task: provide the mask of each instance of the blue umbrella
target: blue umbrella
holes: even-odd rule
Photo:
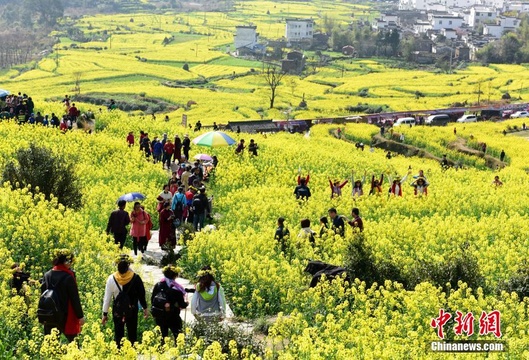
[[[6,90],[2,89],[0,89],[0,98],[3,97],[5,97],[10,94],[10,92]]]
[[[123,195],[118,198],[118,201],[123,200],[124,200],[127,202],[131,202],[145,199],[145,195],[142,194],[138,192],[132,192]]]

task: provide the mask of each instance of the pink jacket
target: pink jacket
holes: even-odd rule
[[[130,235],[133,237],[142,237],[146,236],[146,225],[148,218],[145,212],[146,211],[141,210],[138,214],[136,214],[132,211],[130,216],[131,222],[131,226]],[[141,225],[140,222],[144,222]]]

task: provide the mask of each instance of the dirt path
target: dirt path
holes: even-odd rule
[[[472,156],[476,156],[484,159],[487,167],[493,169],[502,168],[506,166],[507,164],[494,157],[493,157],[475,149],[471,148],[466,145],[467,141],[463,138],[458,138],[457,140],[451,143],[447,146],[448,148],[467,155]]]
[[[391,140],[384,137],[379,134],[372,137],[372,144],[374,147],[401,154],[408,157],[415,156],[434,160],[440,162],[441,158],[423,149],[410,145]],[[457,140],[449,144],[446,148],[457,151],[466,155],[484,158],[486,166],[491,169],[504,168],[507,164],[494,157],[487,155],[482,152],[466,146],[466,140],[462,138],[458,138]],[[458,165],[455,161],[448,159],[449,166],[454,166]],[[354,143],[355,141],[347,139],[342,136],[341,139],[348,142]],[[336,138],[340,138],[335,131],[331,131]]]

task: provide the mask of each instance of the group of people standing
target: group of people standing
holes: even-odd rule
[[[298,234],[298,238],[308,240],[312,247],[315,245],[316,239],[330,233],[336,235],[341,236],[345,236],[345,228],[347,223],[352,228],[354,232],[361,233],[364,229],[363,219],[360,216],[360,210],[356,207],[351,210],[351,217],[350,219],[343,215],[339,215],[335,207],[328,210],[328,217],[326,216],[321,217],[319,221],[320,228],[318,233],[311,228],[311,220],[306,218],[300,221],[300,231]],[[290,246],[290,232],[285,223],[285,218],[281,217],[277,221],[277,226],[274,237],[278,243],[280,251],[286,254]]]
[[[105,326],[110,317],[114,325],[114,339],[119,349],[126,330],[128,340],[133,344],[138,341],[138,317],[141,310],[145,319],[151,313],[164,338],[168,336],[170,329],[176,338],[182,331],[183,324],[180,312],[191,304],[191,312],[198,321],[221,321],[226,315],[226,302],[223,288],[214,276],[214,272],[210,266],[203,267],[196,276],[197,281],[194,289],[186,289],[175,280],[182,270],[174,265],[169,265],[163,268],[163,278],[156,282],[152,290],[150,313],[148,305],[145,285],[140,276],[131,269],[133,259],[127,255],[119,255],[115,261],[116,271],[107,277],[103,302],[101,323]],[[45,335],[49,335],[54,327],[71,342],[81,332],[85,319],[75,273],[72,269],[75,259],[73,252],[67,249],[59,249],[54,251],[53,268],[44,274],[41,287],[41,298],[38,312],[39,320],[44,326]],[[40,307],[44,307],[42,299],[51,296],[56,298],[57,309],[53,315]],[[188,292],[193,293],[192,300],[188,301]]]
[[[151,140],[148,133],[140,130],[139,146],[139,150],[144,152],[147,159],[152,158],[153,163],[162,163],[163,168],[171,169],[171,164],[179,164],[189,160],[189,152],[191,148],[191,141],[188,134],[184,135],[182,140],[177,133],[174,137],[174,141],[168,138],[167,133],[164,133],[161,138],[155,137]],[[135,147],[135,137],[133,132],[129,132],[126,139],[129,147]]]
[[[310,173],[303,177],[301,175],[301,171],[298,171],[297,184],[294,190],[294,194],[298,200],[308,200],[312,194],[308,185],[310,178]],[[403,186],[406,182],[407,178],[411,175],[411,167],[407,174],[403,176],[396,175],[396,176],[387,175],[389,182],[388,195],[403,196]],[[423,170],[419,170],[418,174],[413,176],[413,180],[410,184],[414,189],[414,195],[419,196],[427,196],[429,183],[424,174]],[[352,188],[351,193],[353,198],[365,195],[364,188],[367,174],[365,171],[361,178],[356,176],[354,171],[352,171],[351,178]],[[342,181],[329,179],[330,195],[331,199],[342,196],[342,190],[349,181],[349,178]],[[371,178],[370,185],[369,195],[380,195],[383,193],[384,173],[379,178],[373,174]]]

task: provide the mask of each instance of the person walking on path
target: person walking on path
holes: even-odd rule
[[[112,308],[112,316],[115,334],[114,339],[119,349],[121,346],[121,342],[125,334],[125,326],[126,326],[128,339],[133,345],[137,340],[138,312],[138,302],[142,306],[144,318],[148,317],[148,310],[146,301],[144,284],[140,276],[135,273],[130,269],[130,264],[134,261],[127,255],[120,255],[115,262],[117,265],[117,271],[109,276],[106,283],[102,312],[103,310],[102,324],[106,325],[108,318],[108,314],[111,301],[113,301]]]
[[[157,200],[158,202],[157,207],[157,211],[160,212],[163,208],[163,204],[166,202],[171,202],[173,197],[173,195],[170,191],[170,181],[169,184],[165,184],[164,183],[162,192],[158,195]]]
[[[181,269],[170,264],[161,269],[164,276],[160,281],[155,284],[152,292],[151,301],[152,306],[151,313],[155,319],[156,325],[160,327],[162,338],[162,343],[164,342],[164,338],[168,336],[169,328],[176,339],[182,331],[183,324],[180,315],[181,309],[185,309],[189,304],[186,301],[186,293],[184,287],[177,282],[176,279],[181,271]]]
[[[205,223],[206,215],[208,212],[209,203],[208,199],[206,195],[206,188],[202,186],[199,190],[198,194],[194,195],[192,203],[193,209],[193,224],[195,231],[201,231],[203,228]]]
[[[132,225],[130,230],[130,234],[133,238],[133,246],[134,254],[137,255],[138,248],[143,254],[147,247],[147,225],[150,216],[143,210],[139,202],[134,202],[134,208],[130,215],[130,221]]]
[[[74,261],[74,256],[73,252],[67,249],[58,249],[54,251],[53,262],[53,268],[46,272],[42,281],[41,294],[48,290],[53,289],[57,294],[59,310],[61,317],[55,326],[44,323],[44,335],[51,334],[51,329],[56,328],[63,333],[69,342],[73,341],[76,336],[81,332],[81,328],[85,322],[84,315],[80,301],[79,292],[76,280],[75,273],[70,269]]]
[[[174,140],[174,157],[173,162],[177,163],[177,164],[181,163],[181,156],[182,146],[182,142],[178,134],[176,134]]]
[[[182,143],[182,148],[184,156],[186,161],[189,161],[189,154],[191,141],[190,140],[188,134],[184,134],[184,139]]]
[[[112,212],[109,218],[106,230],[107,234],[113,233],[115,244],[119,244],[121,249],[122,249],[126,240],[127,232],[127,227],[130,223],[130,217],[127,211],[125,211],[126,204],[126,200],[118,200],[118,209]]]
[[[163,147],[164,155],[163,161],[168,169],[170,169],[171,165],[171,161],[173,157],[175,150],[175,146],[170,139],[168,140],[167,140]]]
[[[187,202],[186,197],[184,192],[184,188],[185,187],[182,186],[178,187],[178,191],[174,194],[171,204],[171,209],[173,212],[176,220],[181,224],[186,216],[187,208]]]
[[[500,161],[501,161],[503,162],[505,158],[506,155],[504,150],[502,149],[501,153],[500,154]]]
[[[159,218],[159,245],[162,249],[167,242],[172,246],[176,246],[176,241],[175,232],[173,226],[173,222],[175,217],[173,212],[171,209],[171,203],[166,201],[163,205],[163,209],[160,211]]]
[[[197,320],[207,322],[216,322],[221,321],[224,319],[226,312],[226,304],[224,290],[220,283],[216,282],[214,276],[215,274],[213,270],[210,266],[205,266],[197,273],[198,281],[195,287],[195,292],[193,295],[191,303],[191,312]]]

